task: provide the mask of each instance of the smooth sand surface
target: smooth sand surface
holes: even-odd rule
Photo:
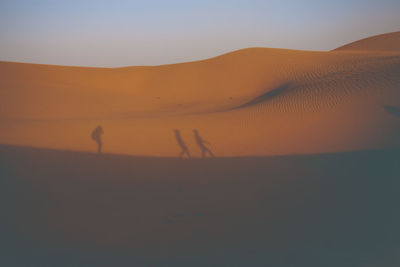
[[[400,150],[365,151],[318,155],[201,159],[184,160],[169,158],[140,157],[74,152],[7,146],[0,146],[0,163],[4,164],[0,171],[0,204],[2,215],[0,222],[0,265],[10,267],[54,266],[61,267],[158,266],[201,266],[350,267],[380,266],[397,267],[400,262],[400,210]]]
[[[252,48],[238,51],[207,60],[180,64],[149,67],[131,67],[111,69],[52,66],[4,62],[0,63],[0,143],[67,150],[96,151],[96,145],[90,138],[91,131],[100,124],[104,127],[103,150],[108,153],[176,157],[180,151],[174,136],[173,129],[179,129],[183,139],[194,157],[201,155],[191,131],[197,128],[201,137],[211,143],[210,149],[218,156],[242,156],[290,154],[305,154],[399,147],[400,124],[397,118],[385,110],[384,106],[400,106],[400,51],[348,51],[314,52],[263,48]],[[390,34],[379,38],[391,42],[393,38]]]

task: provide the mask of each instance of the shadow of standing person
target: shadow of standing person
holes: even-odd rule
[[[182,150],[180,154],[178,156],[179,158],[183,158],[185,154],[186,154],[188,158],[192,158],[191,157],[190,153],[186,145],[181,136],[181,134],[179,130],[175,129],[174,131],[176,140],[178,144]]]
[[[202,155],[202,158],[206,158],[207,152],[211,157],[215,157],[213,153],[211,151],[206,145],[206,144],[211,145],[210,143],[202,139],[199,134],[198,130],[194,129],[193,131],[194,135],[194,137],[198,146],[200,147]]]
[[[98,144],[98,154],[101,154],[102,152],[102,137],[101,137],[104,132],[102,126],[100,125],[93,130],[91,134],[91,138]]]

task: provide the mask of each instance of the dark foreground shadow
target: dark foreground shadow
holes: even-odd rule
[[[334,267],[395,266],[399,265],[400,219],[400,150],[387,150],[301,156],[232,158],[217,158],[206,161],[199,159],[184,161],[175,158],[149,158],[103,154],[101,158],[95,154],[6,146],[0,146],[0,208],[2,216],[0,222],[0,266],[90,266],[280,266]]]

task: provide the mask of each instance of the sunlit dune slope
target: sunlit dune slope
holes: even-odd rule
[[[329,52],[313,52],[260,48],[252,48],[234,52],[207,60],[180,64],[149,67],[131,67],[111,69],[101,68],[83,68],[0,62],[0,143],[88,151],[96,151],[96,145],[90,138],[90,131],[100,123],[104,129],[104,152],[157,156],[177,156],[180,151],[174,136],[173,129],[180,129],[183,139],[194,157],[201,153],[194,140],[192,130],[198,129],[201,137],[211,143],[210,149],[218,156],[261,155],[331,152],[400,146],[400,120],[383,107],[388,106],[400,106],[400,52],[375,51],[366,53],[333,51]]]
[[[334,50],[340,51],[338,50],[361,51],[400,51],[400,31],[396,32],[390,33],[369,37],[349,44],[342,46]]]

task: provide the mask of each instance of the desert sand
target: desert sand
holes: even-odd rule
[[[86,266],[277,266],[338,267],[399,266],[400,136],[400,32],[369,38],[330,52],[319,52],[261,48],[244,49],[206,60],[173,65],[114,68],[92,68],[57,66],[4,62],[0,62],[0,189],[2,217],[0,224],[0,266]],[[104,129],[102,155],[97,154],[97,146],[89,135],[99,124]],[[216,157],[212,159],[199,159],[201,151],[194,134],[196,130]],[[190,160],[177,158],[181,151],[180,142],[194,158]]]
[[[173,130],[180,129],[183,139],[194,156],[200,155],[192,134],[192,129],[198,129],[202,138],[210,142],[214,153],[219,156],[258,156],[285,154],[308,154],[384,148],[400,146],[398,120],[386,112],[382,106],[400,106],[400,51],[387,51],[387,46],[382,45],[385,51],[345,51],[315,52],[260,48],[245,49],[202,61],[171,65],[144,67],[131,67],[111,69],[66,67],[2,62],[0,66],[0,143],[36,147],[85,151],[96,151],[96,145],[90,138],[90,133],[99,123],[104,129],[104,153],[176,157],[180,150],[176,143]],[[394,47],[399,47],[399,32],[378,38],[378,44],[385,44],[382,39],[387,37],[390,44],[396,39]],[[371,45],[376,49],[376,42],[364,41],[358,47],[365,43],[365,50]]]

